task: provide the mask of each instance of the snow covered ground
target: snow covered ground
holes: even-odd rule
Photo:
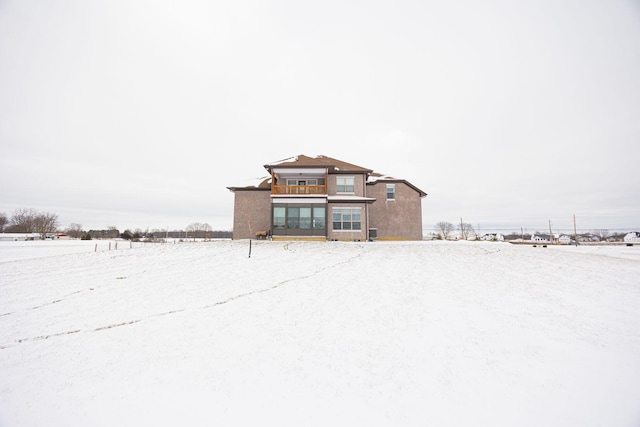
[[[88,241],[82,240],[39,240],[35,241],[8,241],[0,242],[0,263],[10,261],[25,259],[47,257],[75,253],[86,253],[98,251],[104,251],[129,248],[143,246],[143,243],[138,242],[134,243],[122,240],[92,240]]]
[[[415,242],[373,243],[253,242],[252,257],[248,258],[248,241],[220,241],[205,243],[159,244],[94,252],[91,246],[48,252],[41,246],[0,245],[0,426],[317,425],[379,426],[640,426],[640,247],[595,249],[518,246],[488,242]]]

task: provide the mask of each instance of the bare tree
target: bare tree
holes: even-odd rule
[[[197,222],[195,223],[189,224],[186,228],[186,237],[188,237],[190,232],[194,242],[198,235],[198,231],[202,230],[202,224]]]
[[[30,209],[22,208],[14,211],[11,217],[11,224],[10,228],[12,232],[23,233],[30,233],[34,232],[34,218],[37,214],[36,210]]]
[[[190,237],[194,239],[198,238],[202,238],[207,239],[211,237],[212,233],[212,227],[207,223],[200,223],[196,222],[191,224],[186,227],[186,237]]]
[[[475,231],[472,225],[468,223],[461,223],[459,227],[458,225],[458,230],[462,239],[467,240],[477,238]]]
[[[608,229],[594,229],[592,232],[593,235],[597,237],[602,241],[607,240],[611,235],[611,234]]]
[[[42,213],[37,213],[33,218],[33,232],[40,233],[41,239],[45,239],[47,234],[57,232],[58,222],[58,215],[51,213],[46,212]]]
[[[207,223],[203,223],[202,226],[203,236],[206,240],[207,239],[211,238],[212,227]]]
[[[120,233],[116,226],[108,226],[107,229],[107,238],[114,239],[120,237]]]
[[[85,233],[83,229],[81,224],[73,223],[70,224],[70,225],[65,231],[68,235],[74,238],[78,238],[82,237]]]
[[[440,236],[441,239],[446,240],[448,239],[451,234],[454,230],[454,227],[452,223],[442,221],[435,224],[435,229],[436,233]]]
[[[58,221],[57,215],[49,212],[39,212],[33,209],[21,208],[13,212],[11,219],[11,225],[6,229],[12,232],[25,233],[39,233],[43,239],[45,238],[48,233],[53,233],[57,231]]]
[[[5,227],[6,227],[9,222],[9,220],[7,216],[3,211],[1,214],[0,212],[0,232],[4,232]]]

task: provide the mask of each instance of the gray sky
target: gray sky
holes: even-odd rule
[[[463,1],[223,1],[0,1],[0,213],[26,207],[57,213],[62,226],[80,222],[85,228],[183,228],[192,222],[207,222],[217,229],[232,228],[233,196],[226,188],[265,174],[262,164],[299,154],[323,154],[406,179],[429,194],[422,203],[425,229],[440,221],[465,221],[482,228],[543,229],[550,218],[555,227],[571,227],[574,213],[581,228],[640,228],[640,2],[628,0]]]

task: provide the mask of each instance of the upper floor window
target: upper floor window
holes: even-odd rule
[[[395,200],[395,184],[386,184],[386,196],[387,200]]]
[[[355,193],[355,177],[336,177],[336,193]]]

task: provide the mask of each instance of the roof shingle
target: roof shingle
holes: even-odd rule
[[[322,155],[311,157],[302,154],[297,156],[270,163],[263,166],[268,170],[271,171],[271,169],[276,167],[281,168],[312,167],[324,167],[331,168],[335,171],[346,172],[372,173],[371,169],[366,168],[348,163],[343,161]]]

